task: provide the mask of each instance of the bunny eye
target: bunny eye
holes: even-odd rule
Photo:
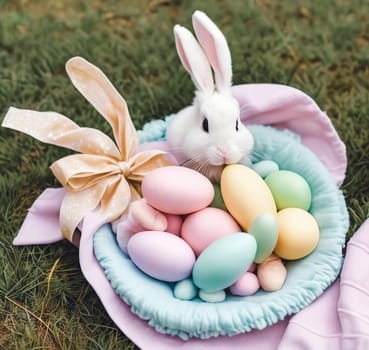
[[[208,133],[209,131],[208,120],[206,117],[203,119],[202,128],[203,130]]]
[[[236,120],[236,128],[235,126],[236,131],[239,131],[239,122],[240,121]]]

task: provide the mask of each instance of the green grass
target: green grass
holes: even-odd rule
[[[53,110],[68,116],[81,125],[98,128],[110,134],[111,129],[74,88],[66,76],[64,65],[67,59],[76,55],[84,56],[103,70],[126,99],[134,122],[138,129],[147,121],[167,115],[190,103],[193,95],[193,86],[176,55],[172,32],[173,25],[178,22],[190,27],[192,10],[203,9],[216,21],[227,37],[233,57],[234,83],[280,83],[294,86],[309,94],[328,114],[347,148],[349,163],[346,180],[343,187],[351,219],[348,239],[369,215],[369,21],[369,1],[268,1],[221,0],[217,1],[110,1],[0,1],[0,121],[11,105],[40,111]],[[0,255],[1,259],[0,282],[0,349],[132,349],[136,348],[112,323],[95,293],[84,280],[79,268],[77,250],[66,242],[45,246],[13,247],[11,243],[17,233],[30,205],[45,188],[58,185],[47,166],[65,154],[65,150],[43,144],[25,135],[0,128]]]

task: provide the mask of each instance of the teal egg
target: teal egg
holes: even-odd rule
[[[219,183],[213,183],[214,191],[214,198],[210,206],[216,208],[226,211],[226,208],[223,200]]]
[[[272,173],[266,177],[265,181],[272,193],[278,210],[281,210],[287,208],[299,208],[305,210],[309,210],[311,203],[311,191],[308,184],[304,178],[295,172],[284,170],[279,170]]]
[[[261,263],[271,255],[276,245],[278,238],[278,223],[276,217],[270,214],[261,214],[254,220],[249,229],[249,234],[255,238],[257,245],[257,249],[255,257],[255,263]]]
[[[255,238],[251,235],[239,232],[227,235],[220,238],[211,243],[200,255],[194,265],[192,277],[196,286],[206,292],[215,292],[226,288],[236,282],[243,273],[247,271],[249,267],[253,262],[255,257],[257,246]]]
[[[273,161],[269,160],[262,160],[264,161],[260,161],[252,165],[252,169],[256,172],[262,177],[264,178],[266,177],[273,172],[279,170],[279,168],[278,164]]]
[[[191,278],[186,278],[186,279],[179,281],[174,285],[173,294],[175,298],[183,300],[190,300],[197,296],[197,288],[194,284]]]

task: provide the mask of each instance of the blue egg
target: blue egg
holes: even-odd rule
[[[215,292],[227,288],[237,281],[242,274],[247,271],[250,266],[253,262],[256,254],[257,246],[255,238],[247,233],[238,232],[227,235],[220,238],[211,243],[200,255],[194,265],[192,277],[196,286],[206,292]]]

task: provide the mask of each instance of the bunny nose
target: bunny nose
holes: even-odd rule
[[[226,149],[222,147],[217,147],[217,153],[222,157],[223,157],[224,160],[226,160],[228,153]]]
[[[227,151],[224,147],[217,147],[217,149],[218,153],[224,157],[226,157],[228,152]]]

